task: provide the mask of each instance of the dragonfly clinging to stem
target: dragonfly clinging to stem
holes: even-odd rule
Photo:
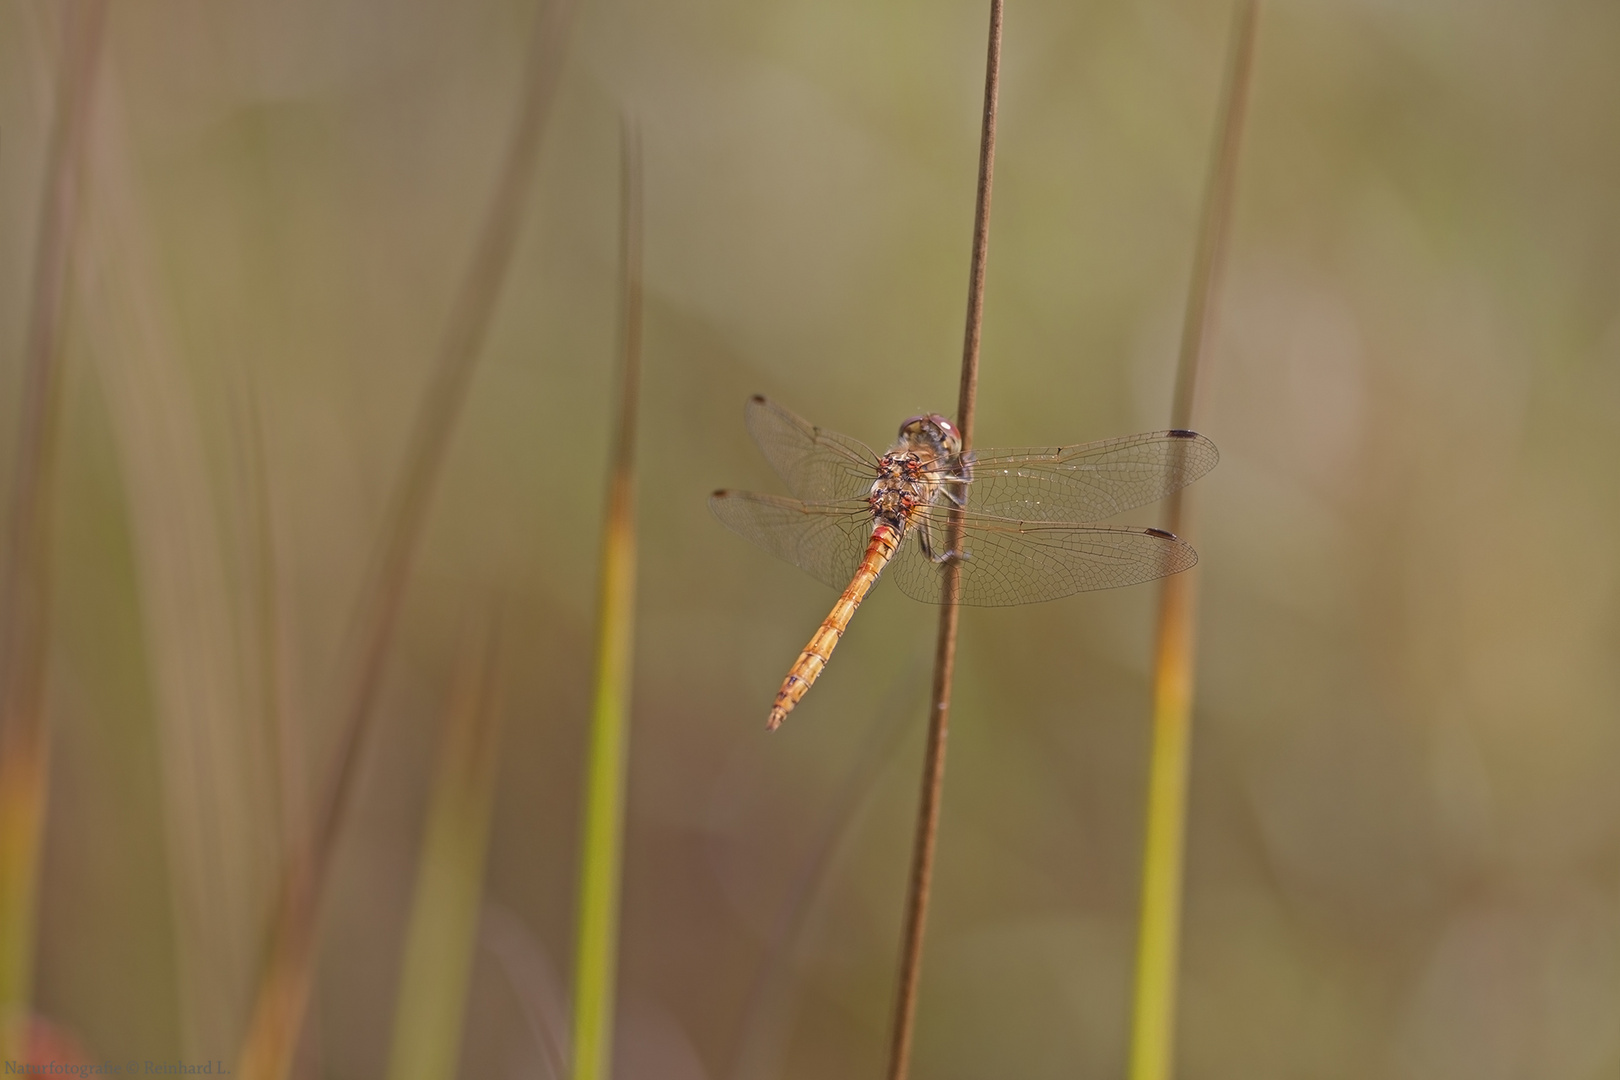
[[[1088,591],[1135,584],[1187,570],[1198,560],[1192,546],[1157,528],[1087,524],[1162,499],[1207,473],[1219,459],[1213,442],[1190,430],[1165,430],[1070,446],[963,452],[959,433],[949,419],[936,413],[906,419],[892,448],[881,456],[859,441],[813,425],[760,395],[747,405],[747,426],[758,446],[792,492],[793,498],[726,490],[711,495],[712,512],[731,530],[843,592],[786,677],[769,713],[768,728],[775,729],[819,677],[854,613],[885,569],[913,599],[995,607],[1040,602]]]

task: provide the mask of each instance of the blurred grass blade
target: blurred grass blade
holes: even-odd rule
[[[247,721],[256,709],[240,646],[251,637],[242,617],[224,526],[231,508],[216,497],[195,372],[188,362],[151,224],[150,202],[143,197],[124,100],[108,91],[98,99],[91,150],[97,181],[90,193],[92,232],[79,265],[88,353],[112,431],[133,559],[144,663],[151,688],[159,764],[168,892],[172,906],[182,1049],[200,1057],[239,1039],[275,866],[274,775],[264,767],[271,744],[266,728]],[[104,85],[118,87],[116,58],[108,55]]]
[[[642,299],[642,202],[639,134],[631,120],[622,120],[622,365],[619,406],[601,554],[595,696],[589,738],[574,961],[572,1062],[574,1080],[606,1080],[610,1078],[623,847],[624,790],[633,669],[636,558],[634,453],[640,366]]]
[[[49,782],[49,740],[44,701],[48,629],[50,520],[55,448],[60,409],[62,352],[71,262],[86,181],[85,163],[99,53],[107,11],[105,0],[89,0],[61,6],[63,41],[34,262],[16,452],[4,549],[0,554],[0,1061],[17,1062],[26,1058],[26,1024],[33,983],[39,859]]]
[[[389,1080],[444,1080],[455,1075],[476,941],[496,779],[500,713],[493,702],[498,641],[494,632],[485,628],[467,647],[444,728],[437,776],[427,814],[395,1013]]]
[[[1190,733],[1196,641],[1196,569],[1163,580],[1155,654],[1153,722],[1129,1066],[1130,1080],[1169,1080],[1173,1066]],[[1205,193],[1179,357],[1172,426],[1191,429],[1200,363],[1212,334],[1213,297],[1217,286],[1232,207],[1238,152],[1251,75],[1258,4],[1253,0],[1240,0],[1236,10],[1217,135]],[[1182,491],[1170,497],[1167,526],[1183,537],[1190,531]]]
[[[249,1026],[238,1058],[243,1080],[283,1080],[298,1044],[311,986],[320,902],[372,724],[373,707],[429,501],[509,268],[536,166],[541,137],[558,85],[574,0],[551,0],[538,15],[530,44],[518,112],[507,153],[473,253],[450,312],[430,379],[416,414],[373,568],[360,602],[354,638],[354,664],[342,702],[337,762],[316,809],[309,838],[284,871],[270,943]]]
[[[887,1077],[891,1080],[905,1080],[909,1072],[922,951],[941,801],[959,616],[959,605],[953,600],[942,606],[938,635],[925,758],[901,942],[901,954],[892,1022]],[[987,52],[968,301],[956,422],[964,453],[971,448],[975,411],[987,257],[1003,21],[1003,0],[990,0]],[[948,525],[949,552],[962,549],[962,517],[954,508]],[[954,560],[945,561],[944,595],[955,597],[960,565]]]

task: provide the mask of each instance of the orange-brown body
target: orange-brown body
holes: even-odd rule
[[[891,524],[877,523],[862,562],[851,581],[790,670],[777,694],[768,719],[768,728],[774,730],[804,695],[822,672],[856,610],[864,600],[898,546],[901,535]]]

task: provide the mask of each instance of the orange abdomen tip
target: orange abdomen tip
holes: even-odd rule
[[[852,580],[829,614],[793,665],[778,691],[767,721],[767,730],[776,730],[823,671],[851,618],[875,582],[897,546],[899,535],[893,527],[880,524],[874,530],[865,555]]]

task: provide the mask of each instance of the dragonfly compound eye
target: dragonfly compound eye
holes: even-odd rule
[[[901,425],[899,434],[902,439],[923,438],[934,444],[938,449],[951,454],[960,450],[961,444],[960,434],[954,425],[945,417],[937,413],[911,417]]]

